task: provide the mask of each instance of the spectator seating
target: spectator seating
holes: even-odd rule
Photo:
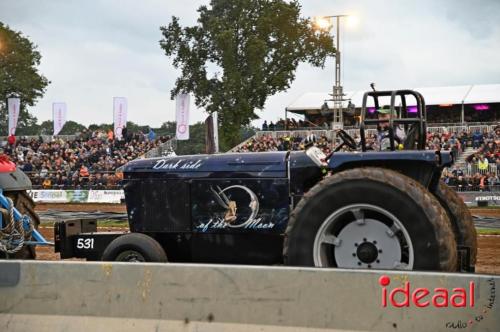
[[[66,141],[58,137],[49,142],[45,139],[32,137],[28,138],[19,137],[14,145],[5,144],[3,150],[31,179],[34,189],[116,189],[121,178],[114,172],[122,165],[145,154],[149,151],[157,149],[163,143],[168,141],[170,137],[159,137],[150,141],[147,136],[140,132],[128,135],[122,140],[110,139],[105,131],[85,132]]]

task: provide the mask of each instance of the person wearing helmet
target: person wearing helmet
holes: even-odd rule
[[[391,110],[390,106],[383,106],[377,110],[377,116],[379,120],[385,120],[377,124],[377,143],[379,151],[390,150],[390,140],[389,133],[391,114]],[[402,149],[403,143],[405,136],[404,130],[397,124],[394,131],[394,143],[395,149]],[[397,120],[398,116],[397,111],[394,109],[392,112],[392,118]]]
[[[305,149],[310,148],[308,147],[314,146],[317,141],[316,135],[310,131],[309,131],[307,136],[304,139],[302,143],[303,143]]]

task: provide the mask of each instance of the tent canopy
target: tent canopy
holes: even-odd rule
[[[411,88],[421,93],[426,101],[426,105],[430,106],[458,104],[500,103],[500,84],[491,84],[487,85],[467,85],[457,86],[431,87]],[[296,113],[319,113],[325,100],[332,99],[331,94],[323,92],[310,92],[303,94],[288,106],[285,110]],[[362,105],[362,101],[365,90],[345,92],[344,99],[350,99],[353,104],[359,109]],[[380,98],[379,102],[381,105],[390,104],[390,97]],[[367,107],[374,107],[373,98],[368,98]],[[407,105],[416,105],[415,101],[412,97],[407,100]],[[329,109],[333,109],[333,101],[327,101]],[[348,100],[342,103],[343,108],[347,108]]]

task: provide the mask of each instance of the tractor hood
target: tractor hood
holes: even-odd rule
[[[210,155],[196,155],[154,158],[148,159],[137,159],[126,164],[123,170],[125,179],[129,179],[147,177],[151,178],[166,177],[240,177],[244,178],[249,177],[287,177],[287,152],[260,152],[258,153],[230,153]]]

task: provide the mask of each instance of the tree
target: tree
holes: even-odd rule
[[[43,96],[47,86],[50,82],[44,76],[39,73],[37,68],[40,64],[41,56],[33,43],[19,32],[12,30],[7,26],[0,22],[0,134],[7,133],[8,129],[8,112],[6,102],[6,98],[13,96],[21,98],[21,108],[18,123],[19,134],[29,134],[36,126],[37,119],[27,111],[26,106],[34,106],[37,100]]]
[[[68,120],[64,125],[59,134],[60,135],[74,135],[78,133],[81,133],[84,129],[88,129],[83,125],[74,121]],[[53,132],[53,127],[51,133],[52,134]]]
[[[45,135],[52,135],[53,133],[53,121],[51,120],[44,120],[40,125],[38,134]]]
[[[71,120],[66,122],[61,130],[58,135],[74,135],[78,133],[80,133],[87,128],[83,125],[74,121],[71,121]],[[53,135],[54,129],[52,120],[47,120],[43,122],[42,122],[40,126],[39,127],[39,131],[35,134],[48,135]]]
[[[199,15],[197,26],[183,27],[179,26],[179,18],[173,17],[169,26],[160,28],[163,36],[160,45],[166,55],[173,57],[173,65],[182,72],[171,92],[172,98],[179,93],[193,93],[197,107],[204,107],[208,113],[219,112],[219,119],[221,126],[220,135],[223,146],[236,146],[239,142],[239,128],[249,124],[251,120],[258,118],[254,110],[262,110],[268,96],[286,90],[295,78],[295,72],[299,63],[305,62],[322,67],[327,56],[333,55],[335,51],[331,37],[325,32],[313,30],[310,19],[300,17],[300,4],[296,1],[272,0],[212,0],[209,7],[202,6],[198,9]],[[207,70],[216,66],[218,70],[213,76]]]

